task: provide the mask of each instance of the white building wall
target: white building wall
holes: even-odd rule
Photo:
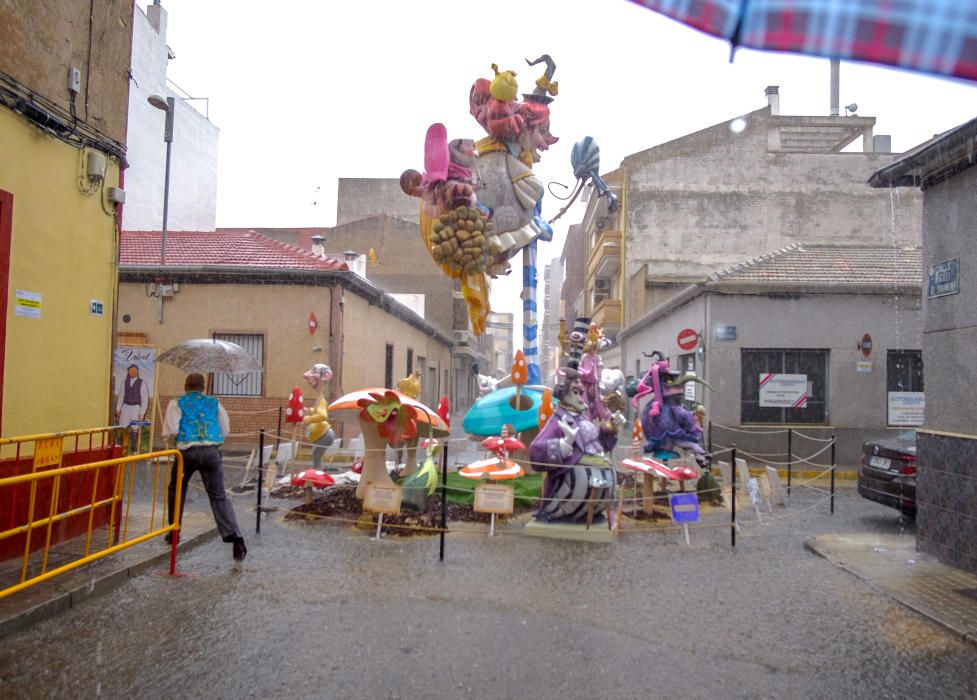
[[[715,390],[696,389],[696,399],[705,405],[708,420],[737,429],[762,432],[772,427],[744,426],[741,421],[741,349],[748,348],[828,349],[828,424],[823,428],[812,426],[799,429],[825,438],[833,432],[838,436],[837,463],[850,466],[858,463],[860,446],[865,440],[885,434],[887,427],[886,358],[888,349],[919,350],[922,343],[921,299],[917,296],[841,294],[811,294],[788,299],[758,295],[712,294],[700,297],[628,337],[621,343],[625,374],[635,375],[637,361],[643,373],[651,362],[641,354],[659,350],[673,365],[685,351],[676,345],[679,332],[688,327],[702,334],[696,353],[696,370]],[[717,441],[736,442],[740,447],[757,454],[771,454],[785,447],[786,437],[772,435],[761,442],[743,432],[736,436],[728,432],[720,437],[717,430]],[[867,332],[873,337],[874,349],[870,358],[871,372],[858,371],[858,362],[866,360],[857,349],[857,342]],[[714,330],[719,326],[736,326],[736,340],[718,340]]]
[[[134,13],[132,62],[127,137],[127,158],[130,166],[124,172],[125,204],[123,210],[123,227],[127,230],[158,230],[162,228],[166,146],[163,140],[165,113],[149,104],[146,99],[152,94],[178,97],[165,85],[169,50],[166,43],[166,12],[159,6],[149,6],[150,18],[137,7]],[[174,135],[172,144],[168,220],[168,230],[214,231],[216,223],[218,145],[219,130],[187,101],[177,98],[174,115]],[[158,14],[159,32],[150,20]]]

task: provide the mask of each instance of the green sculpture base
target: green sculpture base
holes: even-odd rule
[[[615,534],[610,530],[606,519],[601,517],[600,522],[594,522],[588,530],[586,524],[555,523],[538,521],[534,519],[529,520],[525,527],[525,534],[531,536],[599,543],[612,543]]]

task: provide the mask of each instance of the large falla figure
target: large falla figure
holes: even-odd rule
[[[533,470],[546,473],[541,503],[534,515],[537,521],[589,524],[596,518],[602,518],[606,505],[612,500],[616,477],[610,456],[617,439],[615,424],[592,414],[588,401],[588,390],[579,368],[580,346],[573,346],[568,366],[558,369],[553,395],[559,403],[528,449]]]

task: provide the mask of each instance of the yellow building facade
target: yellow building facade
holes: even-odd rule
[[[128,86],[127,68],[131,49],[131,4],[117,0],[103,4],[90,14],[88,8],[43,0],[0,9],[0,266],[2,306],[0,433],[3,437],[102,426],[110,424],[111,371],[118,251],[117,203],[124,150]],[[36,21],[42,11],[46,22]]]

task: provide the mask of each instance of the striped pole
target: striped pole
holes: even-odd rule
[[[533,241],[523,249],[523,351],[528,366],[527,383],[531,385],[539,385],[541,381],[541,375],[538,362],[537,325],[537,239]]]

